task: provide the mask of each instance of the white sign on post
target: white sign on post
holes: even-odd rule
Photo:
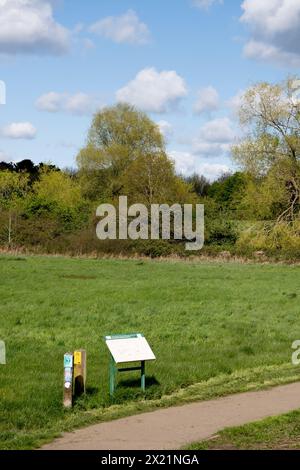
[[[114,339],[110,337],[106,337],[106,343],[109,350],[116,364],[144,361],[152,361],[156,359],[156,358],[147,341],[142,335],[137,335],[137,337],[125,338],[120,338]]]

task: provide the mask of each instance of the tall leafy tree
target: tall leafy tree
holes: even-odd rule
[[[20,174],[6,170],[4,171],[0,171],[0,210],[5,211],[5,218],[8,213],[8,221],[6,229],[7,235],[6,239],[9,245],[12,241],[13,229],[13,220],[21,210],[23,206],[29,187],[29,176],[24,173]]]
[[[148,169],[156,161],[170,169],[170,163],[166,157],[164,139],[158,127],[146,114],[127,104],[118,104],[118,105],[106,108],[95,115],[88,134],[86,146],[80,151],[77,157],[77,162],[84,191],[89,197],[96,200],[102,197],[114,197],[119,195],[135,183],[129,184],[129,175],[136,173],[136,166],[142,167],[147,161]]]
[[[265,213],[277,218],[278,222],[286,221],[291,222],[299,217],[300,205],[300,103],[297,88],[299,81],[294,78],[289,78],[283,83],[274,85],[267,83],[260,83],[252,87],[245,93],[240,110],[240,121],[246,131],[246,135],[239,145],[233,147],[233,154],[236,161],[247,171],[252,174],[257,183],[258,193],[255,204],[261,205],[260,210],[261,214]]]
[[[51,171],[43,171],[40,176],[39,181],[36,182],[33,187],[33,191],[37,199],[63,208],[73,208],[79,205],[81,201],[80,186],[70,178],[69,175],[63,172]]]
[[[210,186],[211,186],[209,181],[205,176],[194,173],[194,174],[185,178],[186,182],[191,185],[194,192],[200,197],[204,197],[208,195],[209,190]]]

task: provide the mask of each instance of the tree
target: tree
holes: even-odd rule
[[[120,104],[100,111],[94,118],[88,134],[87,144],[80,152],[77,158],[81,183],[84,194],[91,200],[113,199],[121,195],[127,195],[137,202],[145,202],[150,204],[154,201],[164,202],[171,191],[174,191],[176,177],[173,163],[166,154],[164,139],[157,125],[144,113],[127,104]]]
[[[31,175],[36,175],[38,171],[38,167],[29,159],[26,159],[16,163],[14,164],[15,171],[20,172],[27,173]]]
[[[142,155],[135,159],[128,168],[123,177],[123,186],[124,194],[128,194],[132,203],[138,202],[147,205],[165,203],[169,204],[178,203],[188,203],[192,192],[189,186],[182,180],[175,175],[174,164],[163,152],[157,155]]]
[[[296,96],[296,85],[300,81],[290,78],[281,84],[272,85],[268,83],[260,83],[252,87],[245,93],[240,110],[240,119],[242,126],[246,128],[247,134],[241,143],[233,148],[233,154],[235,159],[243,168],[251,174],[260,188],[261,198],[261,203],[265,205],[266,212],[273,213],[278,222],[286,221],[291,222],[299,216],[300,204],[300,103]],[[280,192],[280,201],[277,199]]]
[[[21,210],[24,200],[28,190],[29,178],[27,174],[21,174],[13,173],[10,170],[0,171],[0,205],[1,209],[8,212],[8,217],[7,240],[10,245],[12,241],[12,226],[13,216],[16,217],[17,213]]]
[[[185,178],[185,181],[192,186],[194,192],[200,197],[204,197],[208,195],[208,192],[210,187],[210,183],[205,176],[194,173],[194,174],[190,176]]]
[[[36,198],[41,201],[55,205],[62,208],[67,207],[73,208],[77,206],[81,203],[81,195],[79,185],[70,178],[70,176],[62,172],[52,171],[43,171],[38,181],[34,184],[33,189]]]
[[[6,170],[12,172],[14,171],[14,164],[12,163],[8,163],[3,161],[1,162],[0,163],[0,171],[4,171]]]
[[[222,209],[226,209],[235,210],[238,208],[245,191],[248,182],[248,178],[246,174],[241,172],[237,172],[233,174],[227,173],[221,176],[218,180],[213,183],[208,190],[208,195],[212,198],[219,204]]]
[[[166,155],[162,153],[157,155],[153,154],[147,155],[140,155],[130,164],[124,174],[122,186],[125,194],[130,195],[131,202],[137,202],[149,205],[163,201],[166,201],[168,190],[174,179],[174,171],[172,163],[166,156]],[[162,180],[166,183],[162,185]]]
[[[28,221],[28,226],[35,224],[45,226],[45,231],[48,226],[52,226],[53,233],[58,236],[64,233],[76,232],[86,224],[90,216],[90,208],[86,200],[82,197],[81,190],[78,180],[73,178],[68,174],[63,171],[50,170],[47,167],[40,175],[39,179],[33,186],[30,194],[26,201],[23,217]],[[46,233],[41,228],[40,232]],[[30,237],[35,238],[31,234]],[[44,234],[40,233],[41,237]]]

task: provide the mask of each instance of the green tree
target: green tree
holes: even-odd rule
[[[226,174],[221,176],[218,180],[213,183],[208,190],[208,196],[214,199],[219,206],[223,209],[228,209],[232,211],[236,211],[239,207],[242,199],[245,192],[245,189],[248,183],[248,178],[247,174],[241,172],[237,172],[233,174]]]
[[[155,203],[167,203],[171,204],[176,203],[188,203],[191,198],[192,188],[175,174],[174,163],[169,159],[165,153],[156,154],[141,155],[134,160],[129,166],[123,177],[123,189],[125,194],[129,195],[130,199],[133,203],[137,202],[146,204],[148,206]]]
[[[165,154],[165,146],[164,139],[157,125],[144,113],[127,104],[119,104],[112,107],[106,108],[95,115],[88,136],[86,146],[79,152],[77,159],[83,192],[91,199],[96,200],[104,197],[108,198],[123,194],[125,181],[128,188],[128,177],[125,178],[125,174],[134,173],[134,169],[129,170],[130,165],[138,160],[140,165],[148,158],[162,160]]]
[[[185,181],[189,184],[190,184],[194,192],[200,197],[204,197],[208,195],[209,189],[211,185],[207,178],[205,176],[194,173],[194,174],[190,176],[185,178]]]
[[[41,173],[38,181],[33,185],[31,194],[27,201],[25,212],[26,217],[37,221],[43,219],[46,227],[49,220],[56,223],[57,229],[57,234],[67,231],[75,231],[82,227],[84,223],[88,220],[90,209],[84,198],[82,197],[80,185],[77,179],[64,172],[52,170],[48,168]]]
[[[23,206],[25,198],[27,194],[29,185],[29,175],[25,173],[16,173],[7,170],[3,171],[0,171],[0,209],[8,214],[8,226],[4,228],[7,233],[7,240],[10,245],[12,241],[13,223],[14,218],[16,221],[17,216],[20,212]]]
[[[241,143],[233,148],[233,156],[243,169],[251,174],[256,182],[257,194],[252,205],[253,209],[257,208],[257,214],[274,217],[279,222],[285,221],[292,222],[299,216],[300,206],[300,103],[296,95],[296,84],[300,82],[290,77],[283,83],[274,85],[267,83],[260,83],[252,87],[245,93],[240,110],[240,121],[246,132],[246,136]],[[253,194],[253,182],[249,187]],[[248,193],[248,202],[251,206],[250,198]],[[258,203],[262,207],[257,207]]]
[[[82,199],[79,184],[74,181],[71,177],[63,172],[51,171],[43,171],[40,176],[39,180],[34,184],[33,189],[36,198],[47,203],[54,204],[60,207],[69,207],[73,208],[78,206]]]

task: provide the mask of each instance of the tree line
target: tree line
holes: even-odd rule
[[[174,163],[167,153],[165,140],[158,127],[146,114],[127,104],[120,104],[106,108],[94,116],[85,144],[77,156],[77,169],[60,169],[53,165],[45,163],[35,164],[30,160],[23,160],[17,164],[0,162],[0,242],[3,247],[24,247],[41,251],[65,253],[119,253],[128,255],[136,253],[154,256],[174,254],[185,255],[182,243],[174,241],[98,241],[95,234],[96,208],[99,204],[109,202],[117,205],[119,196],[126,195],[130,203],[142,203],[148,206],[155,203],[205,204],[206,216],[206,253],[228,252],[249,255],[259,252],[278,257],[300,258],[300,104],[295,97],[294,78],[288,78],[285,82],[278,84],[260,83],[252,87],[244,94],[240,109],[240,120],[244,136],[232,149],[232,155],[239,168],[238,172],[223,175],[212,184],[202,175],[195,174],[188,177],[176,174]]]

